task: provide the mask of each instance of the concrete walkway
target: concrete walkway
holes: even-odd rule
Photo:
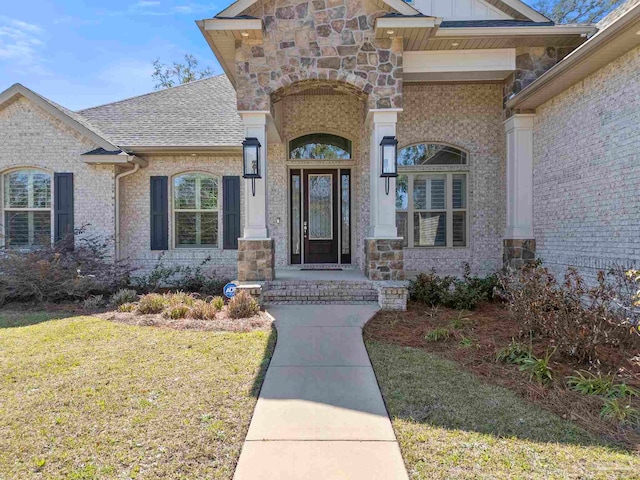
[[[273,306],[268,311],[275,317],[278,334],[277,345],[262,388],[235,474],[235,480],[277,479],[282,480],[377,479],[392,480],[408,478],[396,439],[362,339],[362,327],[377,310],[377,305]]]

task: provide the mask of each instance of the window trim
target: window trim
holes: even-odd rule
[[[54,174],[53,170],[37,166],[27,165],[21,165],[6,169],[0,173],[0,248],[12,248],[6,244],[6,236],[5,213],[12,211],[41,212],[50,211],[50,244],[54,244],[54,200],[55,196],[54,183]],[[50,203],[48,208],[19,208],[11,207],[7,208],[5,205],[5,179],[7,175],[24,170],[31,170],[40,172],[49,175],[50,179]],[[24,246],[16,247],[17,250],[26,251],[39,247],[39,245]]]
[[[171,238],[171,248],[175,250],[193,250],[200,249],[205,250],[218,249],[222,250],[221,243],[223,237],[223,233],[221,200],[222,198],[222,176],[204,171],[198,170],[193,171],[185,171],[172,175],[169,189],[170,197],[170,211],[169,230]],[[188,175],[202,175],[216,179],[217,184],[217,201],[216,210],[188,209],[175,209],[175,180],[180,177]],[[218,225],[217,240],[215,245],[178,245],[177,225],[176,216],[179,212],[206,213],[216,212]]]
[[[306,131],[296,135],[291,136],[289,140],[286,143],[286,158],[287,162],[302,162],[306,163],[317,162],[340,162],[340,164],[356,161],[356,145],[353,138],[344,134],[329,130],[318,131],[317,129],[312,131]],[[300,138],[307,136],[316,135],[327,135],[341,138],[348,141],[350,146],[349,158],[335,158],[331,159],[321,158],[292,158],[291,155],[292,151],[291,146],[292,142]]]

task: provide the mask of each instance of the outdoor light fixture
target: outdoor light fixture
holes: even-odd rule
[[[388,196],[389,194],[390,177],[398,177],[397,170],[397,146],[398,142],[395,136],[384,136],[380,144],[381,150],[381,177],[386,179],[385,191]]]
[[[255,179],[261,178],[260,171],[260,149],[261,145],[258,139],[254,137],[247,137],[243,142],[243,178],[252,180],[252,195],[255,196]]]

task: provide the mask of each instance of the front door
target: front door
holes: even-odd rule
[[[338,263],[339,245],[339,221],[340,217],[338,189],[338,170],[310,170],[304,169],[304,178],[303,221],[304,263]]]

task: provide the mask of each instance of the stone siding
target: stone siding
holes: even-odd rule
[[[114,178],[117,172],[113,166],[101,166],[89,165],[83,162],[81,154],[99,147],[64,123],[25,98],[21,97],[0,111],[0,174],[13,168],[34,167],[44,169],[52,173],[74,173],[74,216],[75,228],[86,226],[86,234],[108,240],[108,254],[114,256],[115,206]],[[4,223],[4,214],[0,218],[0,224]]]
[[[366,238],[365,241],[365,276],[371,280],[404,280],[403,240],[379,239]]]
[[[534,233],[538,256],[557,273],[563,274],[568,266],[578,266],[584,274],[591,276],[599,269],[605,269],[615,264],[640,265],[640,238],[638,222],[640,215],[640,197],[637,192],[640,181],[640,67],[640,48],[636,48],[544,104],[537,109],[534,127]]]
[[[462,263],[469,263],[473,272],[479,274],[490,274],[502,266],[502,242],[505,226],[505,136],[502,121],[502,86],[498,84],[406,84],[404,90],[404,111],[399,114],[398,131],[399,148],[421,142],[440,142],[458,147],[468,152],[468,188],[469,242],[467,247],[439,248],[404,248],[405,271],[427,271],[433,268],[440,274],[462,274]]]
[[[270,95],[299,88],[298,82],[317,80],[341,83],[342,87],[363,96],[367,96],[370,108],[402,107],[402,39],[377,39],[374,30],[375,18],[388,13],[365,0],[279,0],[271,2],[260,2],[243,13],[264,19],[264,38],[260,40],[244,39],[236,48],[236,70],[238,110],[269,110],[271,106]]]
[[[250,240],[240,239],[238,242],[239,246],[238,255],[238,280],[242,282],[251,281],[263,281],[274,280],[275,276],[274,240]]]
[[[167,266],[198,266],[208,258],[212,259],[206,264],[205,271],[213,271],[218,275],[234,279],[237,273],[237,250],[223,250],[222,176],[242,176],[241,156],[200,154],[196,156],[185,155],[166,156],[158,155],[143,156],[149,163],[148,167],[141,169],[135,174],[125,177],[121,181],[121,213],[120,220],[121,258],[126,258],[139,267],[139,273],[146,273],[157,264],[159,259]],[[172,211],[172,177],[187,172],[208,173],[219,177],[219,187],[218,248],[174,248],[174,225]],[[165,251],[150,251],[150,176],[169,176],[169,249]],[[241,231],[244,224],[244,182],[241,178]]]
[[[519,269],[526,264],[534,261],[536,257],[536,244],[534,239],[505,239],[503,242],[504,253],[503,254],[503,262],[504,266],[516,269]]]

